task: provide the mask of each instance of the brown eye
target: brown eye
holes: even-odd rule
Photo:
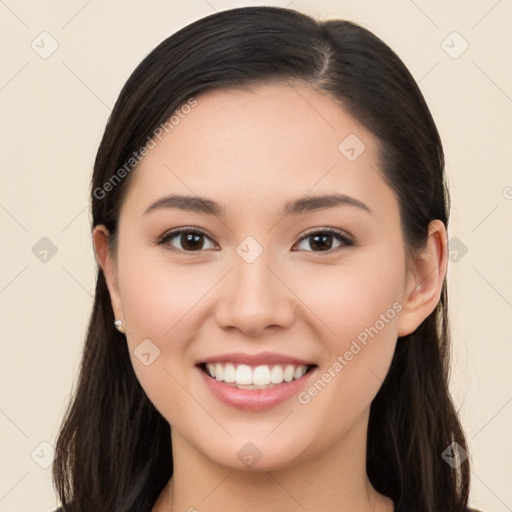
[[[308,252],[334,252],[344,247],[353,245],[353,241],[351,240],[342,232],[332,228],[328,228],[316,231],[308,234],[301,239],[299,243],[308,242],[312,250]],[[339,245],[333,247],[334,242],[333,239],[338,241]]]
[[[172,250],[187,252],[198,252],[205,249],[204,244],[205,239],[211,240],[205,233],[197,229],[186,228],[182,228],[170,232],[163,236],[158,242],[159,245],[164,244]],[[179,246],[177,247],[170,243],[173,239],[176,239]]]
[[[179,228],[164,235],[157,243],[160,245],[164,245],[171,250],[190,254],[199,252],[214,247],[205,247],[205,239],[211,242],[211,238],[204,232],[196,228]],[[342,232],[333,228],[326,228],[324,229],[311,232],[302,238],[298,243],[309,243],[311,250],[298,248],[309,252],[324,252],[332,253],[354,244],[355,243]]]

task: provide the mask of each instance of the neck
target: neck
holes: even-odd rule
[[[278,512],[285,510],[305,510],[312,512],[393,512],[393,501],[378,493],[372,486],[366,474],[366,441],[368,417],[367,415],[340,439],[330,444],[327,449],[313,457],[279,469],[243,471],[219,465],[199,452],[174,430],[172,434],[172,441],[174,468],[173,476],[163,490],[152,512],[193,511],[224,512],[231,510]]]

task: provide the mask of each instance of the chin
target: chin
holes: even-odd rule
[[[225,467],[238,471],[263,472],[279,470],[296,465],[304,458],[304,449],[299,449],[297,440],[289,437],[285,441],[277,436],[273,439],[264,438],[269,434],[258,436],[248,434],[240,438],[231,439],[226,443],[216,446],[214,452],[209,445],[203,453],[214,462]]]

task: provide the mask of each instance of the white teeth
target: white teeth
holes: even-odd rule
[[[284,371],[283,377],[286,382],[290,382],[293,380],[294,376],[295,367],[292,365],[288,365]]]
[[[271,383],[269,366],[263,365],[255,368],[252,375],[252,384],[259,385],[267,385]]]
[[[281,365],[260,365],[253,368],[251,366],[244,364],[235,365],[231,363],[208,363],[206,366],[209,375],[219,381],[223,381],[237,387],[251,389],[264,389],[285,382],[289,382],[299,379],[307,372],[307,365],[286,365],[285,367]]]
[[[235,382],[238,384],[249,385],[253,384],[252,379],[252,371],[250,366],[243,364],[239,364],[236,371]]]
[[[270,382],[277,384],[281,383],[283,381],[283,377],[284,373],[282,367],[278,365],[275,365],[270,372]]]
[[[233,364],[229,363],[224,367],[223,378],[224,382],[230,383],[235,382],[236,378],[236,370]]]
[[[294,378],[295,380],[301,378],[306,372],[306,367],[302,365],[302,366],[297,367],[294,372]]]

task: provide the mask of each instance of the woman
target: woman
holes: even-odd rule
[[[449,341],[446,282],[449,199],[445,184],[443,152],[438,132],[421,92],[397,55],[372,33],[353,23],[340,20],[319,21],[293,10],[268,7],[249,7],[223,11],[194,22],[162,42],[137,67],[122,90],[106,128],[95,163],[92,187],[93,241],[99,267],[95,299],[76,392],[59,433],[53,470],[54,483],[65,511],[296,510],[459,512],[467,510],[470,474],[466,440],[448,390]]]

